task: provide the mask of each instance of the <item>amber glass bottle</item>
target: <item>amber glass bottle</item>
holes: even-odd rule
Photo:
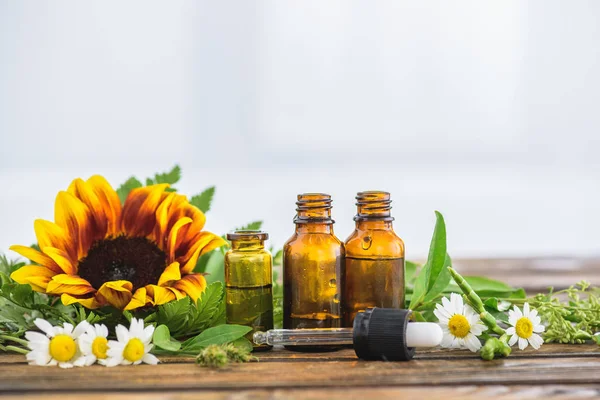
[[[260,231],[239,230],[228,234],[227,238],[231,241],[231,249],[225,254],[226,318],[227,324],[237,324],[249,326],[254,329],[245,336],[252,342],[252,336],[255,331],[266,331],[273,328],[272,270],[272,257],[269,251],[265,249],[264,243],[268,238],[268,234]],[[264,345],[254,345],[254,350],[268,350],[272,346]]]
[[[390,194],[386,192],[372,191],[358,193],[356,197],[357,203],[357,214],[354,218],[356,225],[355,230],[345,242],[346,255],[343,288],[343,324],[347,327],[352,327],[353,321],[357,313],[369,307],[404,308],[405,292],[405,268],[404,259],[405,249],[403,240],[395,234],[392,225]]]
[[[333,233],[333,221],[331,217],[331,196],[324,194],[298,194],[297,214],[294,220],[296,227],[295,233],[284,245],[283,271],[284,277],[284,320],[283,325],[285,329],[320,328],[341,327],[341,284],[344,259],[344,245]],[[310,350],[299,346],[290,347],[299,350]]]

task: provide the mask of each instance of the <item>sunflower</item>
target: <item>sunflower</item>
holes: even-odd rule
[[[109,305],[119,309],[130,310],[149,305],[158,305],[188,296],[196,301],[207,285],[204,276],[193,271],[199,256],[226,243],[221,237],[203,230],[206,215],[190,204],[185,196],[167,190],[169,184],[160,184],[133,189],[122,206],[116,192],[102,176],[94,176],[86,181],[79,179],[74,180],[66,191],[58,192],[55,204],[55,222],[35,220],[34,227],[40,250],[15,244],[11,249],[35,263],[20,268],[10,275],[19,284],[29,284],[36,291],[52,295],[60,295],[64,305],[79,303],[88,308],[93,309]]]

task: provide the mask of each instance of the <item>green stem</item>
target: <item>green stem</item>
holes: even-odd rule
[[[464,278],[456,271],[449,266],[448,269],[457,285],[458,285],[463,292],[464,297],[468,304],[477,312],[478,312],[483,323],[493,332],[501,336],[505,334],[505,331],[498,325],[496,320],[490,313],[486,311],[481,299]]]
[[[28,350],[14,346],[10,345],[5,347],[6,350],[10,350],[17,353],[24,354],[28,354],[29,352]]]
[[[22,339],[11,336],[5,335],[0,335],[0,339],[9,340],[20,344],[24,346],[28,346],[28,344],[29,344],[27,340]]]

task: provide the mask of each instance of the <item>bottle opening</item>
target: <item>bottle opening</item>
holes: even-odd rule
[[[391,217],[391,200],[389,192],[381,191],[364,191],[358,193],[356,197],[357,214],[353,220],[358,221],[372,219],[382,219],[388,221],[392,221],[394,217]]]
[[[226,237],[229,241],[236,240],[267,240],[269,236],[267,232],[265,232],[258,230],[235,230],[235,231],[228,233]]]
[[[297,214],[294,220],[295,223],[303,223],[316,222],[328,224],[335,223],[331,218],[332,201],[330,194],[316,193],[304,193],[297,196],[296,208]]]

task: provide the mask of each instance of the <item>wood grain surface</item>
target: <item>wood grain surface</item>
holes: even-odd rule
[[[478,355],[465,350],[432,349],[418,352],[414,360],[409,362],[367,362],[358,360],[351,349],[325,353],[297,353],[278,348],[270,352],[257,354],[259,361],[246,364],[235,364],[218,371],[197,366],[192,358],[174,357],[161,357],[161,365],[108,368],[97,366],[67,370],[54,367],[39,367],[26,365],[23,355],[0,354],[0,395],[4,398],[20,398],[24,395],[41,399],[100,399],[117,397],[127,399],[190,399],[195,398],[218,399],[380,399],[416,398],[465,399],[500,398],[600,398],[600,347],[594,344],[576,345],[545,344],[539,351],[515,349],[509,358],[485,362],[479,359]],[[564,287],[584,278],[596,284],[600,283],[600,262],[591,259],[578,261],[519,259],[515,260],[460,260],[455,263],[462,273],[495,277],[532,292],[547,286]]]

